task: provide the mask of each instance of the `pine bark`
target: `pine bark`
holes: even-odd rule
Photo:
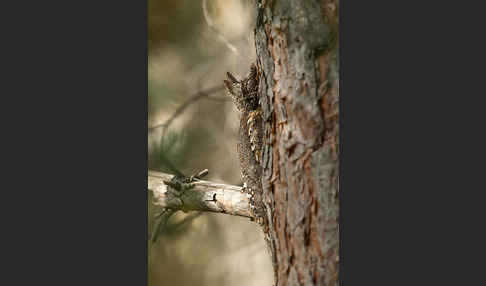
[[[269,226],[269,235],[275,274],[275,285],[338,285],[339,263],[339,121],[339,109],[338,0],[327,1],[299,0],[275,0],[271,1],[257,1],[257,22],[255,30],[255,41],[260,78],[259,91],[264,122],[263,171],[262,181],[263,195]]]

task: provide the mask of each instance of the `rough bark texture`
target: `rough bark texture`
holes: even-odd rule
[[[257,22],[255,32],[255,41],[258,65],[262,75],[259,86],[259,91],[264,123],[264,141],[262,162],[263,170],[262,182],[264,202],[266,207],[276,285],[338,285],[339,261],[339,233],[338,216],[339,212],[338,189],[339,164],[338,85],[339,78],[338,53],[338,0],[327,1],[299,0],[275,0],[271,1],[257,1]]]

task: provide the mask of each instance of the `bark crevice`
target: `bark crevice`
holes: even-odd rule
[[[257,61],[262,77],[259,88],[261,107],[265,118],[262,185],[269,226],[269,233],[274,264],[276,285],[337,285],[338,269],[338,184],[339,166],[338,157],[339,113],[337,49],[337,1],[319,1],[273,0],[260,2],[259,14],[255,34]]]

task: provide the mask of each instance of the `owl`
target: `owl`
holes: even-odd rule
[[[262,140],[262,113],[259,105],[258,86],[258,75],[256,67],[253,63],[248,74],[243,80],[238,80],[235,76],[228,72],[227,78],[224,82],[228,95],[231,96],[236,107],[240,114],[239,134],[239,138],[237,146],[237,151],[240,163],[241,173],[244,185],[244,191],[250,194],[250,207],[254,213],[255,219],[263,215],[263,205],[261,202],[261,195],[262,193],[261,180],[262,169],[260,164],[261,160]]]

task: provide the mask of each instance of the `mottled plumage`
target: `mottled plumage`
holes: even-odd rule
[[[258,75],[256,67],[252,64],[249,74],[244,79],[239,80],[229,72],[227,74],[227,80],[224,80],[225,86],[229,95],[233,98],[234,103],[240,113],[240,117],[239,138],[237,146],[237,151],[240,163],[241,172],[244,185],[244,190],[251,195],[250,204],[254,216],[260,221],[264,215],[264,207],[262,201],[262,191],[261,180],[262,168],[260,164],[261,160],[262,140],[262,126],[263,122],[259,105],[258,86]]]

